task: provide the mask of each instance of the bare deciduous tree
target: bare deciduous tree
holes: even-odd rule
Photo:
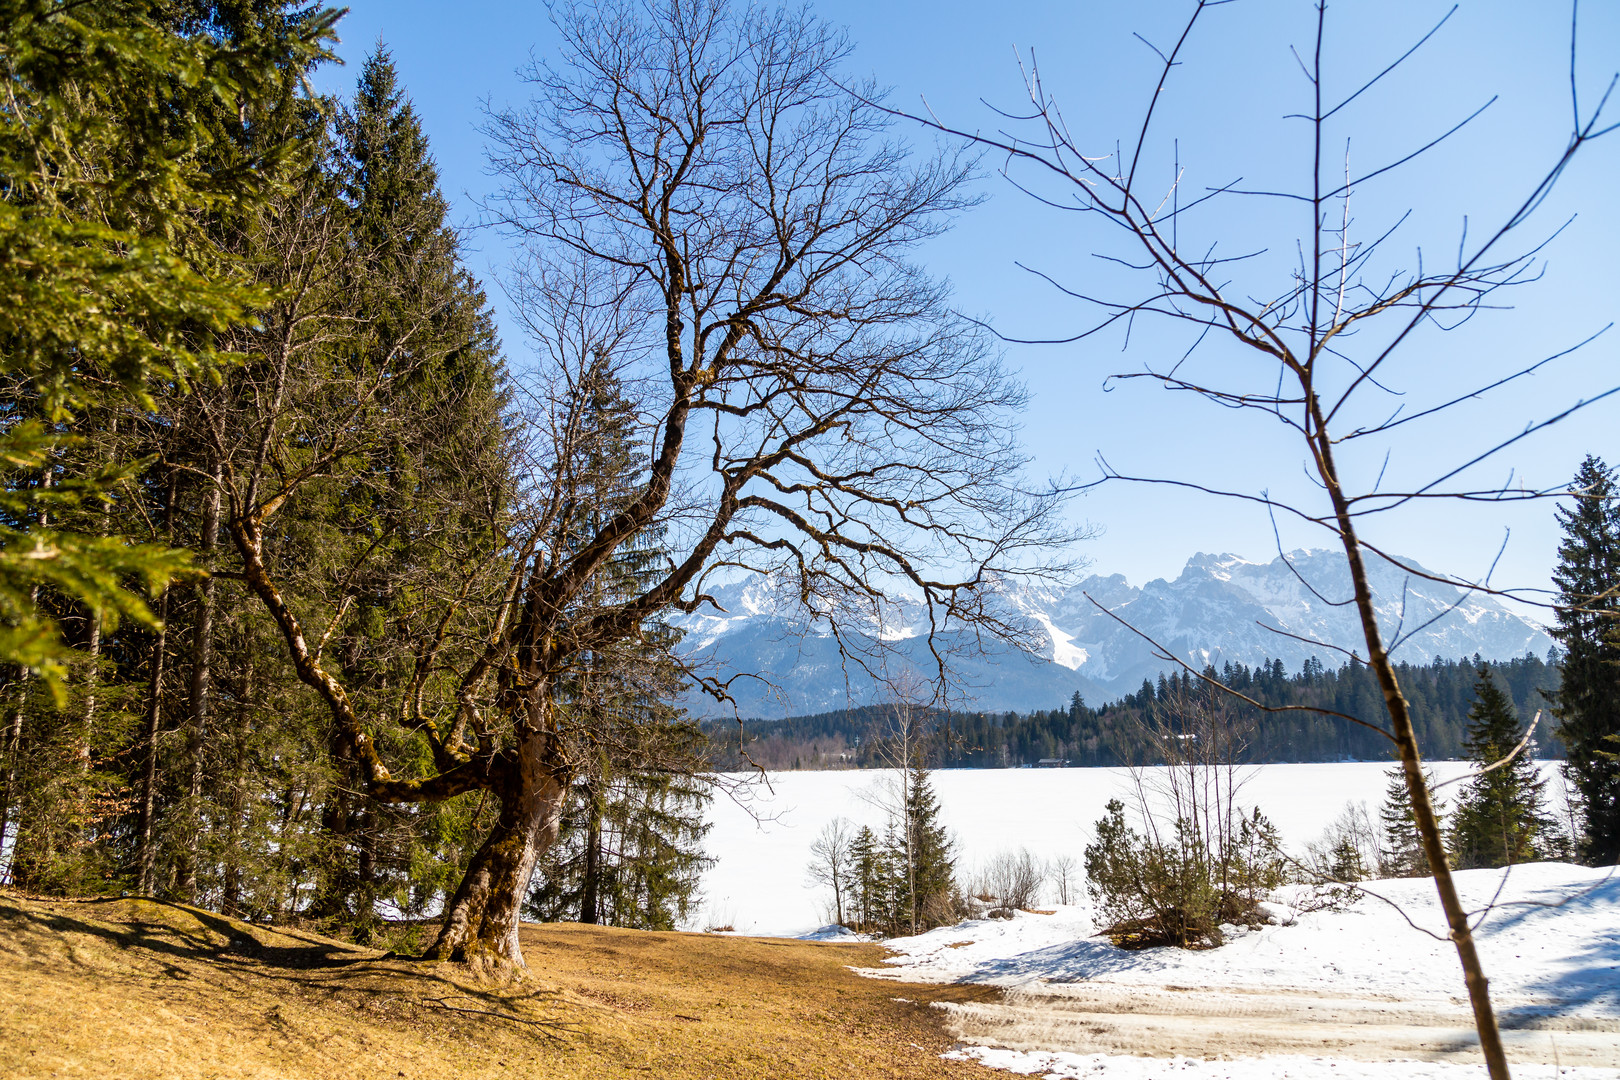
[[[1000,850],[987,861],[977,874],[977,891],[980,895],[993,897],[996,911],[1028,910],[1037,902],[1047,877],[1047,870],[1025,846],[1015,850]]]
[[[1056,893],[1056,903],[1063,905],[1072,904],[1077,894],[1075,890],[1080,870],[1079,862],[1071,855],[1065,853],[1056,856],[1048,862],[1045,875],[1052,883]]]
[[[789,582],[803,607],[845,641],[850,618],[866,630],[901,585],[919,597],[934,632],[962,624],[1013,635],[983,599],[987,574],[1022,571],[1061,536],[1054,502],[1015,487],[1022,461],[1004,418],[1023,399],[978,329],[949,311],[945,289],[909,260],[911,251],[972,201],[962,188],[973,163],[958,154],[915,157],[886,130],[890,118],[834,81],[849,46],[839,34],[802,11],[740,10],[717,0],[555,6],[563,57],[527,73],[536,97],[527,107],[489,116],[494,166],[507,184],[490,211],[527,249],[514,294],[540,353],[522,413],[528,492],[504,522],[508,571],[502,598],[467,588],[433,607],[439,621],[413,632],[416,673],[398,718],[430,743],[434,768],[425,776],[393,775],[362,711],[266,573],[256,518],[273,511],[263,495],[232,495],[232,529],[250,584],[280,622],[301,677],[325,698],[371,798],[416,803],[482,790],[500,812],[449,903],[432,957],[521,965],[517,919],[537,856],[554,840],[569,780],[580,766],[578,711],[560,707],[572,665],[635,638],[658,613],[718,606],[705,591],[714,574],[758,570]],[[609,375],[637,405],[641,462],[604,514],[582,514],[580,500],[601,489],[593,467],[595,390]],[[591,587],[619,551],[653,534],[666,557],[629,596]],[[421,688],[445,687],[443,716],[425,713]],[[724,701],[729,681],[693,673],[710,693]]]
[[[811,861],[808,868],[808,876],[814,884],[825,886],[832,891],[834,920],[839,925],[845,925],[845,901],[852,896],[854,888],[853,850],[854,830],[849,820],[840,815],[828,823],[811,846]]]

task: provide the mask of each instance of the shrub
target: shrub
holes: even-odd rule
[[[973,893],[997,907],[1009,909],[1029,909],[1037,902],[1045,880],[1045,869],[1026,847],[1016,852],[1002,851],[993,856],[981,871]]]
[[[1325,829],[1317,840],[1306,845],[1306,863],[1309,877],[1328,879],[1338,883],[1351,884],[1378,875],[1385,859],[1384,853],[1388,845],[1384,831],[1365,803],[1347,802],[1341,812]]]
[[[1223,925],[1235,924],[1254,926],[1264,922],[1258,904],[1285,880],[1275,826],[1256,809],[1251,815],[1236,814],[1212,835],[1187,817],[1175,820],[1172,839],[1161,841],[1155,828],[1145,837],[1127,824],[1124,803],[1117,799],[1109,801],[1105,815],[1096,825],[1096,840],[1084,850],[1088,887],[1110,940],[1126,949],[1170,945],[1186,948],[1216,947],[1224,942]]]

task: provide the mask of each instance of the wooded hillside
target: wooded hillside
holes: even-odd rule
[[[1239,760],[1249,763],[1387,759],[1388,739],[1349,721],[1300,708],[1326,709],[1376,724],[1382,721],[1382,697],[1367,667],[1351,662],[1333,671],[1316,662],[1291,675],[1276,661],[1253,668],[1231,664],[1207,674],[1275,712],[1266,712],[1229,695],[1209,692],[1188,674],[1150,682],[1118,701],[1093,708],[1075,696],[1066,708],[1027,713],[935,712],[927,757],[934,767],[1005,768],[1059,761],[1077,767],[1159,763],[1143,724],[1179,726],[1194,708],[1219,707],[1238,736]],[[751,762],[770,769],[880,768],[885,761],[879,744],[889,723],[887,707],[874,706],[775,721],[745,721],[740,727],[734,720],[706,723],[717,762],[725,769],[745,768]],[[1428,757],[1445,759],[1464,756],[1469,709],[1474,701],[1477,670],[1474,661],[1436,659],[1428,663],[1397,666]],[[1540,658],[1529,656],[1491,666],[1524,722],[1544,710],[1536,735],[1536,756],[1561,757],[1563,752],[1545,712],[1548,694],[1559,687],[1559,668]]]

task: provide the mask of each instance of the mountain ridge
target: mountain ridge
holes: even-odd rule
[[[1155,656],[1155,644],[1195,668],[1280,660],[1293,671],[1312,657],[1333,666],[1365,651],[1344,555],[1331,549],[1301,549],[1262,564],[1229,554],[1194,553],[1175,580],[1156,578],[1137,588],[1121,574],[1091,574],[1072,586],[1004,577],[995,580],[989,603],[1006,621],[1024,628],[1035,647],[1028,651],[997,641],[978,642],[962,629],[935,636],[935,645],[952,654],[953,707],[1022,711],[1059,707],[1076,691],[1092,705],[1115,699],[1177,666]],[[736,694],[740,714],[771,719],[866,703],[881,697],[879,680],[841,657],[835,639],[784,600],[763,577],[722,586],[713,591],[724,611],[678,616],[670,622],[687,633],[682,649],[688,660],[725,676],[748,672],[748,688]],[[1545,653],[1554,643],[1542,628],[1510,612],[1490,596],[1448,584],[1412,560],[1369,556],[1367,567],[1380,624],[1398,659],[1419,662],[1479,655],[1488,661]],[[898,597],[885,624],[863,627],[850,636],[858,648],[884,641],[900,664],[932,670],[927,638],[919,624],[920,604]],[[698,715],[717,715],[715,704],[687,701]]]

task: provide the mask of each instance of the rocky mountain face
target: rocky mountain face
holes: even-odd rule
[[[1062,707],[1077,690],[1092,705],[1120,696],[1173,666],[1156,657],[1153,642],[1195,667],[1281,659],[1292,672],[1313,656],[1332,668],[1348,659],[1340,648],[1364,653],[1358,616],[1350,598],[1348,565],[1339,551],[1297,551],[1267,563],[1250,562],[1233,555],[1194,555],[1175,581],[1154,580],[1138,589],[1119,575],[1093,575],[1068,588],[1009,580],[998,581],[996,603],[1029,630],[1029,651],[958,632],[935,636],[933,647],[949,656],[955,707],[1022,711]],[[772,718],[828,711],[884,697],[872,675],[845,657],[826,628],[806,619],[759,578],[714,590],[723,610],[671,620],[687,632],[681,648],[689,658],[724,677],[741,674],[731,687],[743,716]],[[1386,642],[1398,642],[1395,658],[1416,663],[1478,655],[1490,660],[1545,653],[1553,643],[1543,630],[1512,613],[1489,597],[1430,580],[1408,559],[1416,574],[1375,556],[1368,565]],[[889,647],[888,671],[910,664],[928,673],[935,667],[916,607],[899,600],[883,626],[867,625],[847,638],[857,655],[881,642]],[[713,703],[694,699],[686,703],[701,717],[730,712]]]

